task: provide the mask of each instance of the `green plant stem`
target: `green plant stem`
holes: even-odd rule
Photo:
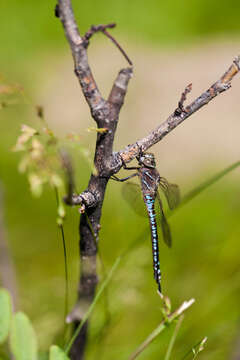
[[[187,352],[181,359],[181,360],[185,360],[188,356],[192,354],[192,349],[193,349],[200,345],[202,341],[201,339],[200,341],[199,341],[189,350]]]
[[[166,318],[162,320],[160,324],[153,331],[144,341],[129,358],[129,360],[133,360],[137,358],[144,350],[144,349],[152,343],[160,333],[162,333],[172,322],[180,317],[186,309],[187,309],[193,304],[194,300],[194,299],[189,300],[191,301],[185,302],[180,306],[180,307],[170,314],[166,316]]]
[[[108,274],[108,275],[102,284],[93,301],[89,307],[83,318],[73,335],[67,346],[66,345],[65,353],[68,354],[74,342],[81,330],[83,326],[92,312],[94,308],[105,289],[111,279],[119,264],[121,259],[121,257],[118,257],[115,262]]]
[[[64,321],[65,323],[66,319],[68,312],[68,307],[69,289],[69,280],[68,273],[67,258],[67,254],[65,237],[63,225],[61,225],[59,226],[61,233],[62,241],[64,254],[64,258],[65,276],[65,298],[64,315]]]
[[[66,319],[68,313],[68,309],[69,289],[69,282],[68,271],[67,254],[66,243],[65,239],[64,228],[62,224],[58,225],[58,226],[60,230],[63,248],[64,256],[64,262],[65,282],[65,290],[64,309],[64,322],[63,337],[65,337],[66,332],[67,328]],[[57,207],[58,209],[60,201],[59,200],[59,193],[57,187],[54,186],[55,193],[56,197]]]
[[[184,316],[183,314],[182,316],[180,316],[178,320],[173,333],[170,340],[166,354],[164,360],[169,360],[171,355],[176,338],[182,323]]]

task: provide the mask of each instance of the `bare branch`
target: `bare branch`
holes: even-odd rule
[[[129,64],[130,65],[132,66],[133,64],[132,62],[125,51],[124,50],[112,35],[111,35],[105,28],[102,32],[115,44],[125,58]]]
[[[67,38],[70,45],[74,61],[75,69],[75,73],[77,76],[81,86],[83,93],[90,108],[93,115],[95,113],[94,119],[97,121],[96,116],[96,111],[105,106],[105,102],[100,92],[94,79],[90,68],[88,62],[87,51],[84,45],[83,39],[80,35],[74,16],[70,0],[58,0],[57,14],[61,21]]]
[[[189,84],[185,89],[181,96],[180,101],[179,99],[178,107],[175,111],[175,115],[179,115],[183,112],[187,112],[186,111],[184,108],[184,102],[186,101],[187,95],[187,94],[191,92],[192,88],[192,84]]]
[[[119,157],[122,161],[122,164],[127,163],[139,155],[140,150],[145,151],[152,146],[161,140],[185,120],[205,105],[206,105],[219,94],[227,90],[231,87],[231,82],[234,76],[239,72],[240,68],[240,56],[238,56],[233,62],[229,68],[219,80],[211,86],[208,90],[203,93],[184,109],[181,109],[181,111],[175,111],[170,115],[166,121],[161,124],[147,136],[137,141],[136,143],[129,145],[124,149],[115,154],[115,164],[118,163],[119,164]],[[186,95],[186,89],[180,101],[180,106],[182,105]],[[115,173],[119,170],[119,165],[117,169],[116,166]]]
[[[72,196],[70,199],[68,194],[64,199],[65,203],[68,205],[75,205],[80,206],[78,205],[83,205],[88,208],[91,207],[93,207],[97,205],[99,201],[99,197],[95,194],[94,194],[90,191],[86,190],[80,194],[72,194]]]
[[[95,26],[96,25],[92,25],[90,29],[86,32],[83,38],[84,43],[85,41],[85,43],[86,48],[89,44],[89,41],[92,36],[97,32],[102,32],[108,28],[112,28],[116,27],[116,24],[114,23],[109,23],[111,24],[103,25],[102,24]]]
[[[120,110],[123,104],[124,98],[126,94],[128,86],[129,81],[132,76],[133,73],[132,68],[125,68],[127,69],[122,69],[119,73],[115,81],[112,89],[109,96],[108,101],[113,104]]]
[[[93,25],[86,33],[83,38],[84,44],[85,47],[87,48],[89,44],[89,39],[97,32],[101,32],[105,35],[114,43],[130,65],[132,66],[133,64],[132,62],[126,53],[117,41],[106,29],[111,29],[117,26],[116,25],[115,23],[109,23],[111,24],[103,25],[96,25],[98,26]]]
[[[88,63],[87,52],[87,48],[89,40],[96,31],[100,31],[110,38],[129,62],[131,62],[126,54],[115,39],[106,31],[106,28],[112,28],[114,24],[94,26],[81,38],[75,20],[71,4],[71,0],[58,0],[58,4],[55,10],[55,15],[60,18],[68,41],[71,48],[75,66],[75,72],[79,80],[83,93],[91,111],[92,116],[100,129],[106,129],[106,131],[97,133],[96,147],[94,161],[95,173],[91,175],[87,189],[79,195],[72,195],[73,181],[70,179],[72,175],[72,171],[65,157],[63,163],[68,178],[69,176],[68,193],[64,201],[71,205],[80,205],[81,216],[79,229],[80,239],[80,278],[78,288],[78,297],[77,301],[80,312],[80,318],[83,316],[93,299],[98,280],[96,268],[96,262],[98,235],[100,228],[100,222],[103,202],[108,181],[110,177],[109,164],[113,164],[113,143],[118,121],[120,111],[127,91],[127,87],[132,74],[132,68],[123,69],[119,72],[107,101],[102,96],[97,86]],[[88,327],[86,323],[75,340],[71,349],[71,360],[78,360],[83,358],[84,350],[86,343]],[[76,327],[79,319],[73,317],[74,324]],[[78,348],[81,343],[81,349]]]

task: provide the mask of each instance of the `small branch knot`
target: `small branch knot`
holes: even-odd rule
[[[57,3],[54,10],[54,13],[55,17],[60,18],[60,11],[59,6]]]
[[[83,38],[83,44],[86,49],[88,47],[90,38],[96,33],[99,32],[103,32],[107,29],[110,29],[116,27],[116,24],[114,23],[109,23],[111,24],[103,25],[102,24],[95,26],[97,25],[92,25],[90,29],[86,32]]]
[[[70,196],[65,196],[63,199],[66,204],[68,205],[77,206],[81,205],[80,211],[83,212],[85,211],[85,208],[93,207],[96,206],[99,201],[99,196],[96,194],[88,190],[84,191],[80,194],[73,194],[70,200],[69,197]]]
[[[109,116],[109,106],[107,102],[106,102],[102,104],[102,105],[92,109],[91,112],[93,118],[97,123],[98,125],[103,124],[105,126],[106,124],[104,123],[108,121],[107,120]],[[100,127],[102,127],[101,125]]]
[[[179,116],[183,113],[187,113],[187,109],[185,108],[184,107],[184,102],[186,101],[187,95],[187,94],[191,92],[192,88],[192,83],[187,86],[182,94],[178,104],[178,108],[175,110],[174,114],[175,116]]]

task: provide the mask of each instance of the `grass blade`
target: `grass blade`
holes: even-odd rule
[[[82,328],[85,323],[92,312],[99,299],[104,291],[106,287],[110,281],[120,262],[121,258],[122,257],[118,257],[109,272],[106,278],[100,287],[100,288],[95,297],[87,312],[85,314],[83,318],[73,335],[66,348],[65,353],[68,354],[75,340]]]
[[[187,352],[181,359],[182,360],[186,360],[190,355],[194,353],[194,348],[195,350],[198,346],[200,348],[203,342],[203,346],[204,345],[207,339],[206,336],[204,339],[199,341],[189,350]]]
[[[183,314],[182,316],[180,316],[175,327],[174,331],[170,340],[166,354],[164,360],[169,360],[171,355],[176,338],[182,323],[184,316]]]
[[[68,267],[67,250],[66,246],[66,242],[63,224],[61,220],[58,225],[58,226],[60,230],[61,237],[63,249],[64,265],[65,283],[65,287],[64,306],[64,329],[63,331],[65,337],[65,335],[67,326],[65,321],[68,313],[69,292],[69,284]],[[57,209],[59,213],[60,200],[60,197],[59,192],[57,187],[54,187],[56,199]]]
[[[223,170],[219,172],[209,179],[205,181],[194,189],[189,192],[183,197],[181,202],[178,207],[179,208],[186,204],[210,186],[217,182],[219,180],[226,175],[237,168],[239,165],[240,167],[240,161],[237,161],[228,167]]]
[[[204,347],[207,340],[207,337],[205,337],[201,342],[198,348],[197,349],[195,348],[192,349],[192,351],[194,355],[192,360],[195,360],[201,351],[202,352],[204,349]]]
[[[191,299],[192,300],[186,301],[176,310],[163,319],[159,325],[153,331],[144,341],[136,350],[130,357],[129,360],[133,360],[137,358],[144,350],[147,347],[155,340],[157,336],[165,330],[173,321],[177,319],[193,304],[195,300]]]

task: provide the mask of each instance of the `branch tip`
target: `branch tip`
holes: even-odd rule
[[[240,70],[240,55],[239,55],[235,57],[233,61],[233,62],[236,66],[238,69],[239,72]]]
[[[116,27],[116,23],[109,23],[111,24],[101,25],[103,24],[97,25],[92,25],[90,29],[86,32],[83,38],[83,43],[85,48],[87,48],[89,45],[89,41],[92,36],[98,32],[101,32],[106,36],[114,43],[130,65],[132,66],[133,64],[132,62],[126,53],[117,41],[107,30],[107,29],[111,29]]]
[[[186,108],[184,108],[184,102],[186,101],[187,95],[187,94],[191,92],[192,88],[192,83],[191,83],[187,86],[186,86],[185,90],[184,90],[178,103],[178,107],[175,111],[174,113],[176,117],[177,116],[178,116],[185,112],[187,112]]]

